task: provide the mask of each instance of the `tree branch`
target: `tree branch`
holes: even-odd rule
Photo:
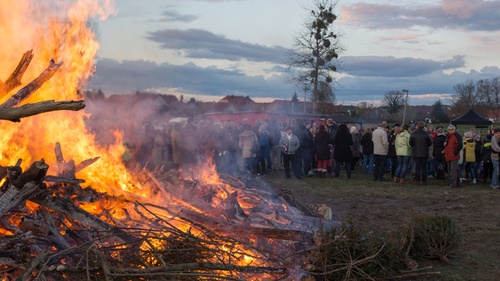
[[[20,118],[28,117],[42,113],[47,112],[62,110],[68,110],[77,111],[83,109],[85,106],[84,101],[58,101],[50,100],[32,104],[27,104],[22,106],[16,107],[0,107],[0,120],[8,120],[14,122],[20,122]]]
[[[21,81],[22,77],[26,71],[34,55],[33,54],[33,50],[29,50],[23,54],[23,56],[18,64],[18,65],[14,71],[11,75],[5,82],[6,83],[0,83],[0,98],[11,91],[13,89],[20,85],[21,85]]]
[[[58,69],[64,62],[58,64],[51,60],[49,65],[40,75],[27,85],[20,90],[14,95],[7,100],[4,104],[0,105],[0,107],[12,107],[17,105],[32,94],[37,90],[48,80],[53,76]]]

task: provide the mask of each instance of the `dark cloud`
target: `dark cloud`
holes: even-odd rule
[[[360,2],[344,6],[340,12],[340,18],[345,20],[346,23],[355,25],[370,29],[395,29],[408,28],[418,26],[430,27],[436,29],[455,29],[473,31],[496,31],[500,30],[500,1],[466,0],[444,0],[436,4],[424,6],[400,6],[392,4],[370,4]]]
[[[180,30],[176,29],[166,29],[149,33],[146,38],[160,44],[161,48],[178,50],[183,51],[185,57],[201,59],[223,59],[233,61],[245,60],[259,62],[283,63],[286,59],[288,53],[288,49],[278,46],[269,47],[257,44],[251,44],[242,42],[238,40],[232,40],[205,30],[197,29]]]
[[[198,67],[193,64],[177,65],[172,65],[167,63],[161,64],[148,61],[127,61],[119,62],[115,60],[105,59],[97,61],[96,68],[96,72],[90,80],[90,88],[97,89],[101,89],[107,93],[126,93],[149,88],[177,88],[190,93],[195,93],[209,95],[224,95],[234,93],[238,93],[241,95],[248,95],[252,97],[263,97],[290,98],[293,94],[293,90],[291,86],[286,84],[283,78],[277,77],[265,78],[261,76],[248,76],[236,70],[231,71],[218,69],[214,67],[204,68]]]
[[[162,13],[162,17],[161,21],[166,22],[182,22],[187,23],[192,22],[200,18],[194,15],[184,15],[179,13],[175,10],[169,10]]]
[[[342,69],[345,73],[356,76],[389,77],[414,77],[439,71],[457,68],[465,66],[465,61],[464,56],[456,56],[449,60],[445,61],[436,61],[428,59],[404,58],[373,56],[356,56],[358,57],[348,56],[343,58],[343,65],[348,65],[348,69]]]
[[[152,88],[175,88],[186,93],[220,96],[232,94],[246,96],[253,98],[264,97],[271,97],[279,99],[289,99],[295,91],[300,92],[285,82],[286,77],[274,77],[266,79],[261,76],[249,76],[237,70],[224,70],[213,67],[202,68],[192,64],[179,65],[163,64],[147,61],[127,61],[119,62],[115,60],[102,59],[97,62],[95,75],[91,78],[89,88],[103,90],[106,94],[127,93]],[[340,79],[336,85],[335,95],[338,103],[352,102],[366,100],[382,100],[385,93],[391,91],[398,91],[402,89],[409,89],[411,95],[437,94],[455,94],[452,87],[469,79],[477,80],[482,79],[489,79],[500,76],[500,67],[486,67],[478,71],[464,72],[457,71],[447,74],[442,71],[448,69],[445,65],[460,64],[463,58],[457,57],[445,62],[435,62],[428,60],[398,59],[382,57],[364,57],[358,59],[353,57],[348,60],[358,61],[352,65],[363,66],[363,62],[371,67],[371,71],[378,75],[368,76],[355,73],[359,76],[348,76]],[[387,72],[400,73],[391,77]],[[387,74],[381,75],[381,71]]]

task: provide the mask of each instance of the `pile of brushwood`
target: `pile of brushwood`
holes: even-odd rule
[[[310,280],[408,280],[436,278],[441,273],[428,267],[420,268],[415,260],[424,259],[438,259],[444,263],[449,264],[447,256],[453,253],[459,246],[461,239],[461,231],[450,218],[443,216],[424,216],[413,218],[403,227],[395,233],[384,236],[372,232],[364,233],[354,225],[346,223],[342,228],[321,233],[317,248],[308,252],[311,262],[307,267],[311,275]]]

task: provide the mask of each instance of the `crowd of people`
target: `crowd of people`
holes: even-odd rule
[[[249,174],[257,176],[264,176],[271,171],[283,171],[286,178],[300,179],[304,177],[334,178],[345,177],[349,179],[359,166],[359,173],[372,175],[374,181],[389,181],[402,184],[408,182],[420,185],[427,184],[428,178],[442,179],[450,187],[457,187],[465,183],[476,184],[480,182],[487,183],[494,189],[499,188],[499,176],[500,128],[488,130],[483,138],[474,128],[460,134],[453,125],[435,128],[431,125],[423,122],[417,122],[413,124],[394,124],[391,129],[385,120],[374,127],[367,127],[361,131],[356,125],[337,124],[331,119],[327,119],[325,124],[307,123],[299,119],[280,124],[276,119],[259,121],[251,125],[246,118],[240,125],[230,120],[220,123],[202,120],[195,124],[191,118],[184,123],[177,123],[160,132],[150,129],[151,143],[149,162],[155,166],[168,164],[173,168],[180,168],[201,162],[213,161],[218,172],[233,175]]]

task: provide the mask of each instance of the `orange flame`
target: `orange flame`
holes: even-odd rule
[[[4,39],[0,52],[4,64],[0,71],[0,78],[5,79],[16,66],[23,52],[33,49],[34,57],[23,78],[24,85],[30,82],[44,70],[52,59],[57,63],[64,62],[53,77],[28,99],[25,103],[34,103],[46,100],[78,100],[82,98],[77,93],[94,71],[94,59],[99,48],[99,44],[88,22],[97,17],[104,19],[113,12],[113,1],[107,0],[53,1],[8,0],[0,7],[0,30]],[[59,111],[26,118],[20,124],[1,121],[0,126],[1,133],[0,140],[1,145],[0,165],[8,166],[13,164],[19,159],[23,159],[23,170],[33,162],[43,158],[51,167],[49,174],[56,169],[56,160],[54,150],[56,141],[60,143],[66,161],[73,160],[77,164],[89,158],[100,157],[98,161],[78,173],[76,177],[85,179],[87,183],[99,191],[116,194],[123,190],[148,197],[147,191],[143,191],[139,186],[132,184],[133,180],[122,163],[121,159],[124,149],[121,143],[121,133],[115,132],[116,143],[108,147],[102,147],[95,143],[93,134],[86,129],[84,122],[85,112],[63,112]],[[5,102],[16,90],[6,96],[0,102]]]

